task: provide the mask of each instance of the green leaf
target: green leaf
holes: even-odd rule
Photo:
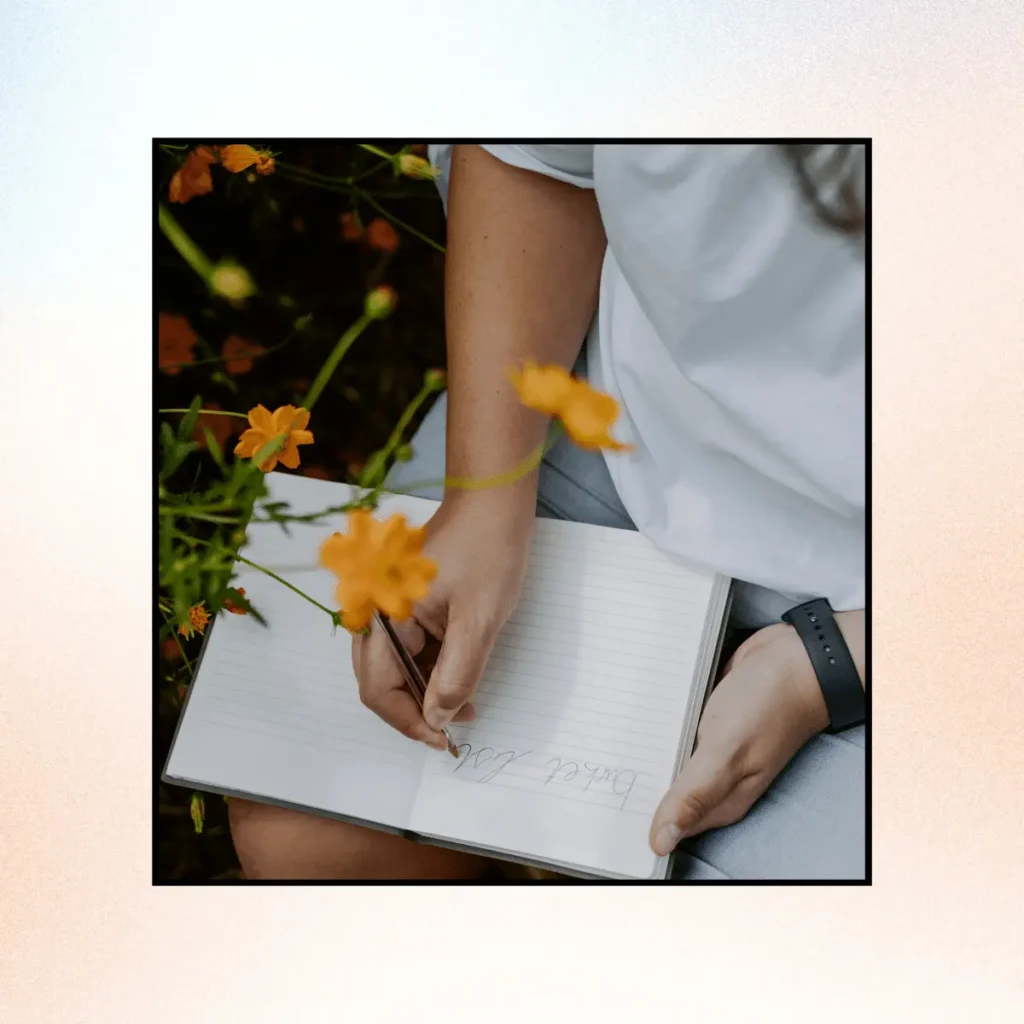
[[[190,439],[194,431],[199,412],[202,406],[202,397],[197,395],[191,404],[189,410],[180,422],[178,430],[178,436],[182,441],[186,441]]]
[[[170,452],[175,447],[176,441],[176,437],[172,428],[168,422],[164,421],[161,423],[160,436],[160,442],[165,454]]]
[[[214,461],[223,473],[227,474],[228,471],[221,446],[209,427],[204,427],[204,436],[208,450]]]

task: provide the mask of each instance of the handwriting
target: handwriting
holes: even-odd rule
[[[475,781],[482,783],[487,783],[497,776],[510,764],[528,755],[532,750],[518,753],[512,750],[498,752],[492,747],[487,746],[479,748],[475,753],[470,743],[462,743],[458,748],[460,756],[465,748],[465,756],[461,758],[453,773],[456,773],[472,761],[474,770],[480,770],[482,763],[486,765],[494,762],[495,766],[482,777]],[[490,756],[483,756],[489,752]]]
[[[596,796],[603,794],[605,798],[621,798],[620,810],[624,809],[638,777],[638,773],[632,769],[588,761],[579,762],[558,756],[545,758],[540,752],[531,760],[532,750],[519,751],[486,746],[475,748],[467,741],[458,746],[460,757],[458,764],[452,769],[452,774],[462,773],[463,778],[483,784],[491,782],[517,761],[524,770],[510,773],[521,779],[529,779],[543,788],[553,784],[580,794],[589,792]]]
[[[583,766],[583,773],[586,779],[584,791],[590,790],[593,784],[607,784],[614,795],[623,797],[623,808],[637,778],[636,770],[615,767],[602,764],[596,764],[586,761]],[[546,761],[545,768],[555,765],[545,781],[545,786],[553,781],[562,782],[571,782],[581,773],[578,763],[574,761],[564,761],[557,756]]]

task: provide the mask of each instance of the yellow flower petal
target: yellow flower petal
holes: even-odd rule
[[[222,148],[220,152],[222,165],[230,172],[237,173],[243,171],[257,162],[259,155],[253,147],[248,145],[229,145]]]
[[[554,365],[539,366],[531,361],[526,363],[522,371],[510,371],[509,375],[523,404],[548,415],[559,415],[572,392],[574,382],[569,373],[562,367]]]
[[[262,431],[267,435],[270,436],[274,433],[273,424],[274,423],[272,414],[261,403],[255,407],[249,410],[248,415],[249,422],[253,428]]]

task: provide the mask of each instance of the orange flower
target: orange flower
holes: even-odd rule
[[[554,365],[539,366],[533,362],[527,362],[522,371],[511,370],[510,377],[524,405],[546,414],[558,417],[570,438],[583,448],[631,451],[633,446],[621,444],[610,437],[608,432],[618,415],[618,404],[611,396],[595,390],[586,382],[572,377],[564,368]]]
[[[172,177],[169,188],[169,201],[173,203],[183,203],[196,196],[211,192],[213,187],[210,165],[216,161],[216,156],[210,148],[204,146],[189,152],[185,160]]]
[[[363,233],[363,227],[354,214],[349,211],[340,215],[340,221],[343,238],[350,241],[359,239]]]
[[[375,519],[368,509],[359,509],[348,514],[349,533],[335,533],[323,542],[320,552],[320,564],[339,576],[336,599],[342,612],[342,621],[347,630],[365,629],[377,609],[398,621],[410,617],[415,603],[425,597],[437,570],[436,562],[420,553],[426,532],[421,528],[408,528],[404,515],[396,514],[382,521]]]
[[[245,170],[251,166],[255,165],[257,173],[267,175],[274,171],[274,159],[268,151],[263,150],[259,151],[248,145],[229,145],[221,148],[220,152],[222,165],[230,172],[237,173]]]
[[[253,366],[253,360],[249,356],[257,356],[266,350],[258,344],[247,341],[236,335],[231,335],[224,342],[221,355],[226,360],[225,365],[227,372],[234,374],[243,374],[249,372]]]
[[[161,370],[169,375],[177,375],[180,371],[179,363],[190,363],[194,361],[193,349],[198,339],[185,316],[175,316],[160,312],[158,319],[158,365]]]
[[[222,603],[224,609],[231,613],[243,615],[247,613],[246,609],[232,601],[230,597],[225,597]],[[235,588],[240,596],[245,597],[246,593],[245,588]]]
[[[189,638],[197,631],[201,636],[210,620],[210,617],[204,606],[205,602],[200,602],[199,604],[191,607],[189,611],[189,620],[185,623],[181,624],[178,629],[179,634]]]
[[[279,461],[289,469],[297,469],[300,463],[298,446],[313,443],[313,434],[306,429],[310,416],[309,411],[290,405],[280,407],[272,414],[261,404],[248,411],[250,428],[244,431],[233,454],[243,457],[254,457],[265,444],[273,438],[284,436],[284,445],[266,459],[259,468],[265,472],[271,472]]]
[[[210,415],[201,412],[197,418],[196,423],[192,436],[192,440],[198,443],[201,447],[205,447],[206,443],[204,428],[208,427],[222,449],[229,438],[233,435],[237,428],[235,418],[230,416]],[[204,408],[213,411],[220,410],[221,406],[213,400],[204,403]]]
[[[381,218],[375,218],[368,226],[366,232],[367,241],[370,247],[388,253],[396,251],[400,243],[398,234],[389,222]]]

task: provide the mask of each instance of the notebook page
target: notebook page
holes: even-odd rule
[[[407,828],[423,761],[435,753],[394,731],[360,703],[351,660],[351,638],[345,630],[334,631],[329,617],[263,573],[247,569],[235,582],[270,623],[265,629],[249,616],[220,613],[213,627],[166,769],[169,778],[374,821],[397,828]],[[317,566],[319,545],[331,533],[345,528],[343,515],[316,525],[290,524],[291,539],[275,524],[250,525],[244,556],[270,569],[327,607],[333,607],[334,576]],[[266,478],[272,499],[289,501],[293,512],[315,512],[349,499],[348,491],[336,484],[272,473]],[[407,514],[423,520],[435,506],[420,499],[398,499]]]
[[[649,849],[648,834],[653,812],[672,781],[716,578],[673,565],[638,533],[543,519],[537,521],[527,577],[520,606],[500,636],[474,701],[478,717],[472,724],[452,726],[461,760],[428,759],[411,820],[415,831],[608,874],[647,878],[665,866]]]

